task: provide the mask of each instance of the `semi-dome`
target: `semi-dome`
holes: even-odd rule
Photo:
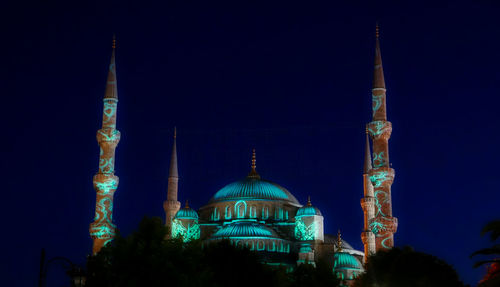
[[[176,214],[174,218],[177,219],[196,219],[196,221],[199,217],[197,212],[191,208],[189,206],[187,202],[185,208],[180,209]]]
[[[273,230],[265,225],[254,222],[246,221],[240,221],[238,222],[234,222],[226,225],[212,235],[212,239],[219,239],[235,237],[243,237],[247,238],[252,237],[261,237],[278,239],[279,237],[277,233]]]
[[[296,214],[296,217],[309,216],[314,216],[314,215],[318,216],[322,216],[321,211],[316,207],[311,204],[310,198],[308,198],[308,202],[307,205],[303,206],[304,207],[299,208]]]
[[[362,268],[361,264],[357,258],[351,254],[344,252],[341,251],[334,254],[334,263],[333,270],[350,269],[361,270]]]
[[[280,200],[287,201],[296,205],[300,205],[296,198],[287,190],[278,184],[268,181],[260,179],[260,177],[255,177],[249,176],[244,179],[227,185],[218,191],[213,197],[211,201],[238,200],[244,199],[275,200]]]
[[[335,271],[342,270],[362,270],[362,266],[359,260],[353,255],[343,250],[343,239],[342,241],[340,230],[339,231],[337,237],[337,250],[335,254],[334,255],[334,264],[333,268]]]

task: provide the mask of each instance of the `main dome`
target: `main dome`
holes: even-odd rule
[[[216,201],[235,200],[249,199],[264,200],[280,200],[287,201],[295,205],[301,205],[297,200],[289,191],[277,184],[269,181],[263,180],[258,177],[249,176],[244,179],[227,185],[218,191],[211,200],[212,202]]]

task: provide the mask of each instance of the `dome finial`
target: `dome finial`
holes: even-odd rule
[[[248,177],[252,178],[256,178],[259,179],[260,177],[256,170],[256,152],[254,148],[252,151],[251,169],[250,173],[249,173]]]
[[[378,39],[380,35],[379,28],[379,24],[377,20],[376,25],[376,38]]]
[[[311,201],[311,199],[309,195],[308,197],[307,206],[312,206]]]
[[[112,48],[115,49],[116,47],[116,36],[117,35],[113,34],[112,43]]]
[[[343,245],[341,236],[341,232],[339,228],[337,238],[337,252],[341,252],[343,247],[342,245]]]
[[[185,209],[189,209],[190,208],[189,205],[188,199],[186,199],[185,205]]]
[[[251,164],[252,171],[254,171],[255,173],[256,169],[256,152],[254,148],[252,151],[252,166]]]

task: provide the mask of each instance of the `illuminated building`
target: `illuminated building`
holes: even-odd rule
[[[112,221],[113,201],[113,196],[118,186],[119,178],[114,175],[115,150],[120,140],[120,133],[116,128],[116,119],[118,99],[115,60],[115,54],[116,42],[113,38],[112,52],[103,104],[103,111],[102,128],[97,131],[97,141],[100,147],[99,164],[99,168],[98,172],[93,179],[93,184],[96,191],[96,204],[94,222],[90,224],[90,234],[93,240],[93,254],[97,253],[105,244],[113,239],[115,235],[115,226]]]
[[[366,147],[363,174],[364,182],[364,196],[361,202],[364,214],[364,229],[361,235],[365,252],[356,250],[341,238],[340,233],[336,236],[324,233],[324,218],[320,210],[312,204],[310,198],[304,206],[286,188],[261,177],[257,171],[255,149],[253,153],[249,173],[240,180],[226,185],[216,192],[207,204],[196,210],[190,207],[187,202],[183,208],[178,200],[178,185],[179,181],[176,136],[175,131],[173,143],[168,181],[167,197],[163,204],[165,215],[165,224],[170,230],[170,238],[180,238],[185,242],[200,240],[205,244],[222,240],[228,240],[236,246],[245,247],[258,253],[266,264],[284,266],[291,269],[300,264],[316,264],[320,259],[330,263],[333,272],[347,284],[363,270],[363,263],[366,256],[378,250],[392,247],[397,224],[396,218],[392,217],[391,196],[391,185],[394,178],[394,171],[390,166],[388,154],[388,141],[392,130],[391,123],[387,121],[386,104],[386,93],[377,26],[374,75],[372,94],[373,120],[366,127]],[[99,172],[94,178],[94,185],[97,192],[96,217],[90,228],[95,253],[114,236],[114,226],[111,219],[113,194],[118,184],[118,179],[114,174],[114,150],[119,140],[119,133],[116,129],[116,107],[117,101],[114,50],[113,50],[107,87],[104,99],[103,127],[98,133],[98,141],[101,148]],[[373,159],[370,150],[370,137],[373,143]]]

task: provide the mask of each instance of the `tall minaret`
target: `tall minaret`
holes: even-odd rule
[[[397,218],[392,217],[391,186],[393,182],[395,174],[394,170],[390,167],[388,143],[392,130],[392,124],[387,120],[386,105],[386,90],[381,57],[379,35],[379,28],[377,24],[376,31],[376,43],[374,67],[374,73],[372,93],[372,108],[373,116],[372,121],[368,125],[368,129],[373,145],[373,167],[369,173],[374,192],[375,217],[369,223],[369,228],[375,235],[375,240],[376,250],[389,249],[393,247],[394,243],[393,235],[396,231],[397,227]]]
[[[375,234],[371,231],[370,226],[370,222],[372,222],[374,218],[375,202],[374,195],[373,186],[370,179],[370,173],[372,169],[370,146],[369,136],[368,133],[368,129],[366,130],[365,156],[363,174],[363,178],[364,198],[361,199],[361,205],[363,209],[364,215],[364,229],[361,235],[362,240],[364,247],[365,259],[369,256],[375,253]]]
[[[118,186],[119,178],[114,175],[115,149],[120,139],[120,133],[116,128],[116,116],[118,99],[116,78],[115,55],[116,41],[113,36],[112,52],[107,81],[104,98],[102,128],[97,131],[97,141],[100,147],[99,164],[99,170],[93,179],[93,184],[97,194],[94,222],[90,224],[90,234],[93,240],[93,254],[99,252],[102,247],[114,238],[116,226],[112,223],[113,200],[113,196]]]
[[[181,204],[178,200],[178,180],[179,180],[177,163],[176,140],[176,128],[174,128],[173,144],[171,157],[169,174],[168,181],[167,196],[167,200],[163,204],[164,209],[166,214],[166,219],[165,224],[171,231],[172,221],[176,213],[179,211]],[[168,232],[168,237],[170,238],[172,232]]]

